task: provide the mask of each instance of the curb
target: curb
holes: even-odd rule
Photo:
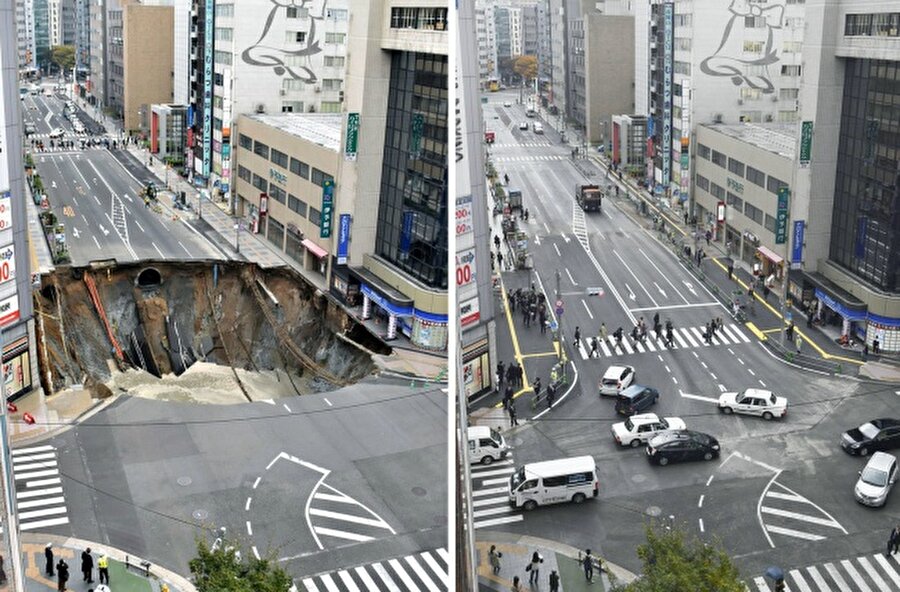
[[[11,447],[16,447],[29,444],[33,444],[56,437],[62,434],[107,408],[120,397],[120,394],[116,394],[105,400],[99,400],[76,416],[68,423],[43,433],[32,436],[15,439],[11,442]]]

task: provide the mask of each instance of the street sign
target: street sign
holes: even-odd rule
[[[564,312],[564,304],[562,300],[557,300],[555,304],[555,311],[557,315],[562,315]]]
[[[785,185],[778,190],[777,204],[776,233],[775,244],[782,244],[786,243],[787,231],[788,202],[790,190]]]
[[[554,320],[553,319],[550,323],[550,327],[551,331],[557,331],[559,327],[558,323]]]
[[[801,125],[801,133],[800,156],[799,160],[802,167],[808,166],[811,158],[811,150],[813,131],[813,121],[803,121]]]
[[[322,209],[320,215],[320,238],[330,238],[331,235],[332,223],[333,197],[334,183],[331,179],[325,179],[323,183]]]
[[[347,129],[345,147],[345,159],[349,161],[356,160],[357,154],[358,136],[360,120],[360,116],[359,113],[348,113],[347,118]]]

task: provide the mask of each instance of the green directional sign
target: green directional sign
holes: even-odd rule
[[[345,147],[345,159],[349,161],[356,160],[357,155],[358,137],[359,133],[360,117],[359,113],[348,113],[347,118],[347,129]]]
[[[334,182],[327,178],[323,183],[323,191],[322,206],[320,218],[320,238],[330,238],[332,230],[333,208],[333,192]]]
[[[813,129],[813,121],[803,121],[801,125],[800,161],[801,166],[808,166],[811,158],[811,152]]]
[[[789,197],[790,191],[788,187],[784,186],[778,190],[777,201],[777,208],[775,240],[775,244],[784,244],[786,241]]]

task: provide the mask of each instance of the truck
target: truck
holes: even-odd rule
[[[509,188],[507,191],[508,204],[511,210],[515,210],[517,209],[521,210],[523,206],[522,201],[522,194],[521,190],[513,188]]]
[[[575,197],[578,204],[584,211],[600,211],[602,204],[602,193],[600,187],[595,184],[576,184],[575,193]]]

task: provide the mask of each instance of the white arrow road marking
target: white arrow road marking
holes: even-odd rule
[[[631,300],[635,300],[636,298],[635,294],[627,283],[625,283],[625,286],[628,291],[628,295]]]
[[[57,184],[56,184],[55,180],[51,182],[51,186],[54,190],[55,189],[57,188]]]
[[[74,238],[79,238],[79,232],[77,228],[78,227],[74,227],[73,226],[72,231]]]
[[[582,303],[588,314],[593,321],[594,317],[584,299],[581,299]]]
[[[703,401],[714,403],[718,404],[718,399],[716,398],[699,395],[697,395],[686,393],[679,389],[679,395],[684,398],[686,398]]]
[[[667,298],[666,292],[655,282],[654,283],[654,284],[659,292],[663,297],[663,298]]]
[[[550,234],[551,232],[546,222],[544,222],[543,225],[545,229],[546,234]]]
[[[109,231],[101,224],[98,225],[98,226],[105,236],[109,235]]]
[[[535,235],[534,238],[535,245],[540,246],[541,242],[540,241],[540,235]]]
[[[573,278],[568,268],[565,269],[565,270],[568,277],[573,286],[578,286],[578,284]]]
[[[718,384],[718,388],[720,389],[720,392],[726,392],[726,387],[722,384]]]
[[[697,296],[697,294],[693,288],[693,285],[685,280],[682,280],[682,282],[686,287],[691,294],[692,292],[692,295]]]
[[[562,258],[561,257],[561,254],[559,250],[557,245],[554,243],[553,245],[558,257]]]
[[[571,239],[564,233],[561,233],[561,236],[566,243],[569,243]]]

